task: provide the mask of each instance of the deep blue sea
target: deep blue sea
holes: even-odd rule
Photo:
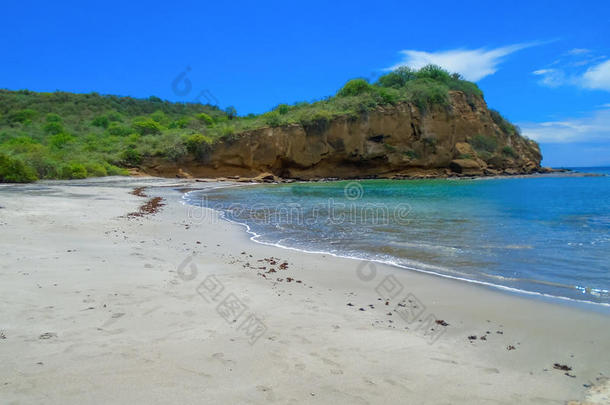
[[[553,176],[471,179],[402,180],[374,180],[243,186],[192,192],[184,196],[188,204],[208,206],[222,211],[227,219],[246,224],[256,241],[292,248],[381,261],[407,269],[427,272],[515,290],[610,305],[610,168],[586,168],[578,171],[599,174],[595,177]]]

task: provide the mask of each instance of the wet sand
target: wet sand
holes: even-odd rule
[[[276,248],[251,242],[241,226],[221,220],[214,211],[182,205],[179,189],[214,187],[217,183],[140,179],[56,182],[25,186],[0,186],[0,397],[3,403],[270,403],[372,403],[470,404],[565,403],[571,400],[610,403],[610,310],[520,295],[372,263]]]

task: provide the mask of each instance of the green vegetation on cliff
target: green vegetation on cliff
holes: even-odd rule
[[[178,161],[188,155],[201,160],[219,139],[229,139],[247,131],[267,126],[278,126],[294,124],[323,129],[336,116],[358,117],[363,113],[381,105],[392,105],[402,102],[411,102],[424,112],[433,105],[449,106],[449,90],[463,91],[470,101],[483,94],[475,84],[435,66],[427,66],[417,71],[406,68],[400,68],[381,77],[374,84],[362,79],[349,80],[335,95],[313,103],[302,102],[291,105],[282,104],[261,115],[238,116],[233,106],[223,111],[214,106],[191,103],[173,103],[154,97],[146,99],[92,94],[75,94],[63,92],[38,93],[25,90],[19,91],[0,90],[0,182],[25,182],[37,179],[69,179],[122,174],[126,174],[126,168],[138,166],[145,158],[156,157],[172,161]],[[495,111],[494,120],[506,133],[517,130]]]

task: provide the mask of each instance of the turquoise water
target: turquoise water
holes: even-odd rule
[[[189,204],[208,206],[223,211],[227,219],[246,224],[257,241],[306,250],[384,261],[405,268],[439,274],[529,292],[610,305],[610,169],[586,169],[603,175],[598,177],[571,177],[559,176],[457,180],[452,179],[391,181],[378,180],[245,186],[190,193],[184,197]]]

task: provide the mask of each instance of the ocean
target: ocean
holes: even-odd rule
[[[610,168],[586,168],[579,171],[598,174],[594,176],[549,175],[526,177],[463,179],[341,181],[239,186],[186,193],[184,199],[188,204],[204,206],[221,211],[227,220],[245,224],[254,241],[290,248],[383,262],[408,270],[425,272],[511,290],[610,306]]]

